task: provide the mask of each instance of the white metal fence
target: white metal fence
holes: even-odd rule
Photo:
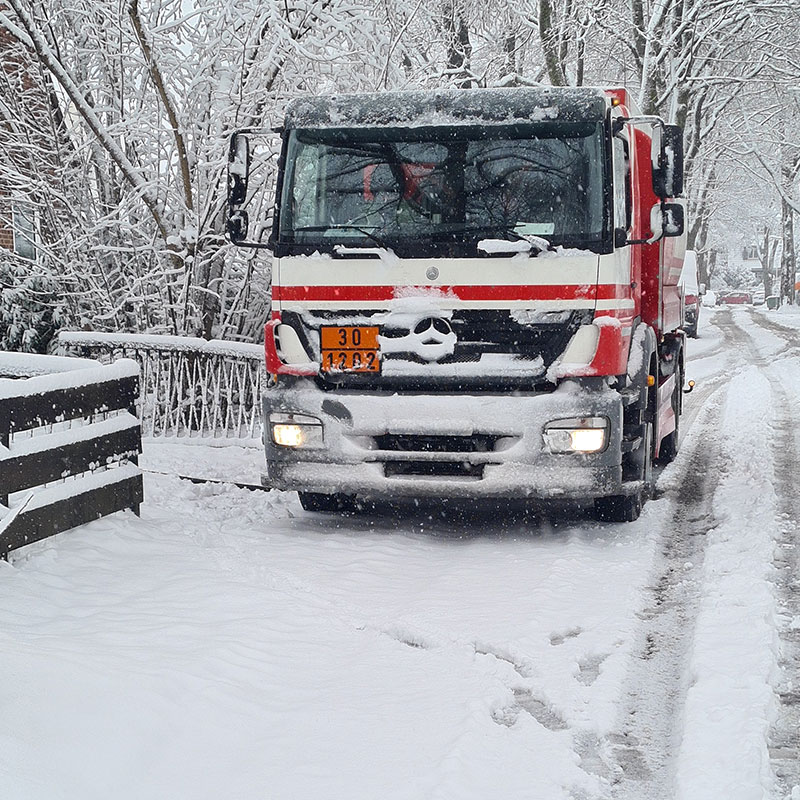
[[[135,359],[141,368],[141,392],[142,434],[149,437],[184,436],[253,439],[261,436],[260,398],[265,376],[263,350],[260,345],[223,341],[208,341],[188,337],[82,332],[60,332],[59,337],[60,354],[81,356],[107,362],[123,357]]]

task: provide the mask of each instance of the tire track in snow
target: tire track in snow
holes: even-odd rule
[[[800,352],[800,340],[797,329],[788,328],[761,313],[757,312],[753,308],[748,308],[747,312],[751,320],[755,325],[764,329],[784,340],[790,346],[790,350],[780,354],[781,357],[796,355]]]
[[[692,393],[685,395],[681,420],[682,429],[687,431],[691,428],[700,412],[710,398],[719,388],[730,380],[730,373],[722,365],[726,359],[721,359],[720,372],[698,378],[693,374],[696,362],[705,362],[721,354],[726,355],[729,347],[723,337],[713,349],[693,355],[691,351],[691,343],[687,344],[687,356],[685,368],[687,380],[697,380]],[[725,312],[717,311],[718,315]]]
[[[779,716],[772,729],[769,743],[771,760],[780,797],[789,797],[793,787],[800,786],[800,547],[798,543],[798,515],[796,505],[800,496],[800,459],[798,453],[797,421],[790,416],[792,405],[789,394],[780,379],[768,370],[764,373],[770,381],[774,398],[775,418],[773,422],[775,433],[775,486],[778,497],[779,528],[780,534],[776,549],[775,564],[781,617],[779,633],[781,643],[779,661],[781,675],[776,688],[780,702]]]
[[[638,659],[632,667],[628,680],[630,688],[618,735],[610,737],[611,759],[617,773],[613,794],[614,800],[659,800],[674,796],[674,769],[680,743],[683,707],[690,680],[687,664],[694,636],[696,614],[698,610],[707,533],[718,525],[712,509],[720,469],[714,469],[723,455],[714,443],[720,427],[723,402],[731,379],[742,367],[754,365],[763,370],[767,365],[750,336],[736,324],[729,310],[715,316],[713,323],[721,331],[730,366],[727,372],[706,383],[694,399],[689,431],[675,464],[666,470],[658,487],[659,494],[673,501],[672,518],[663,528],[660,559],[651,588],[651,602],[640,613],[644,623],[639,633]]]
[[[616,800],[659,800],[673,796],[674,764],[680,743],[682,711],[690,677],[686,665],[693,638],[705,545],[705,534],[716,525],[711,505],[718,477],[713,467],[719,450],[707,444],[714,438],[705,434],[718,428],[725,386],[718,388],[699,410],[695,423],[687,434],[677,460],[664,475],[665,497],[671,501],[672,511],[660,534],[660,556],[649,591],[650,601],[639,613],[642,623],[637,637],[636,654],[627,678],[628,692],[622,706],[618,732],[609,737],[604,746],[607,760],[612,764],[612,797]]]
[[[642,621],[627,679],[627,695],[623,700],[617,732],[598,742],[586,742],[578,750],[584,768],[610,781],[613,800],[662,800],[673,795],[675,764],[680,745],[683,709],[690,679],[687,663],[692,645],[707,533],[716,526],[712,504],[719,472],[712,467],[720,456],[718,448],[707,446],[719,428],[724,398],[734,370],[728,369],[703,382],[687,399],[684,414],[684,436],[677,460],[660,474],[655,494],[671,503],[671,516],[663,526],[659,543],[661,555],[653,569],[649,603],[638,613]],[[718,351],[730,352],[730,337],[725,335]]]
[[[719,471],[713,468],[722,456],[718,447],[706,447],[719,429],[723,402],[731,378],[746,367],[755,366],[770,382],[777,403],[775,472],[792,484],[799,468],[794,430],[786,411],[790,408],[783,385],[767,371],[771,363],[760,352],[751,336],[739,325],[730,312],[715,315],[713,323],[722,332],[730,368],[709,385],[695,403],[697,422],[691,429],[692,451],[684,464],[685,449],[671,471],[666,473],[659,489],[674,502],[673,518],[662,536],[663,555],[652,590],[652,602],[641,614],[646,623],[640,633],[639,660],[631,669],[628,707],[617,737],[611,737],[612,759],[621,771],[613,791],[615,800],[673,797],[676,760],[679,751],[683,709],[691,675],[687,667],[695,630],[694,620],[699,607],[706,534],[717,526],[712,507]],[[788,682],[781,696],[783,711],[773,733],[771,758],[784,798],[795,784],[800,766],[797,739],[800,694]],[[784,564],[783,575],[798,575],[797,551],[792,541],[784,550],[790,552],[794,561]],[[796,485],[775,485],[785,505],[800,494]],[[783,509],[787,533],[797,531],[795,512],[789,508]],[[766,326],[795,346],[790,332]],[[786,665],[789,681],[797,672],[797,661]],[[797,595],[800,588],[797,584],[789,588]],[[797,645],[789,658],[797,659]]]
[[[730,309],[726,309],[725,313],[718,313],[712,322],[722,333],[726,344],[726,349],[730,355],[731,367],[752,365],[763,369],[766,363],[751,336],[736,322]],[[742,358],[737,358],[734,354],[739,354]]]
[[[628,698],[621,719],[619,732],[606,742],[615,774],[612,796],[617,800],[660,800],[674,795],[675,764],[681,741],[683,707],[691,678],[687,665],[692,646],[700,594],[707,533],[718,525],[713,512],[713,502],[720,471],[714,467],[722,456],[713,434],[719,431],[723,404],[729,383],[740,366],[764,363],[751,338],[735,324],[730,311],[716,315],[713,323],[723,333],[722,351],[727,353],[730,368],[697,389],[687,414],[689,431],[677,461],[665,473],[657,488],[659,495],[672,501],[673,512],[661,535],[661,558],[656,566],[650,591],[651,601],[640,613],[643,623],[638,638],[638,658],[630,670]]]
[[[779,662],[781,674],[776,688],[779,700],[779,713],[771,732],[769,744],[771,762],[776,779],[776,797],[788,798],[795,786],[800,786],[800,544],[798,540],[800,521],[797,505],[800,494],[800,440],[797,429],[797,418],[791,414],[797,407],[796,386],[793,393],[785,387],[785,369],[760,359],[764,374],[770,383],[774,399],[774,457],[775,487],[777,492],[780,535],[776,547],[775,564],[781,614],[779,633],[781,644]],[[796,350],[798,343],[797,333],[751,311],[751,319],[758,326],[777,334]]]
[[[705,379],[700,383],[685,397],[683,410],[680,423],[682,432],[690,430],[703,409],[715,393],[719,391],[721,387],[730,381],[730,375],[716,375]],[[657,487],[657,496],[661,496]]]

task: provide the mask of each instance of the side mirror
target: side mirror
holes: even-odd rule
[[[685,228],[685,214],[683,205],[680,203],[666,203],[662,205],[662,213],[663,225],[662,229],[664,237],[677,237],[683,235]]]
[[[230,207],[240,205],[245,202],[247,194],[248,177],[250,165],[250,150],[248,138],[240,133],[234,133],[231,138],[228,160],[227,200]]]
[[[678,125],[665,125],[661,133],[661,149],[658,168],[653,170],[653,191],[659,198],[664,199],[680,196],[683,192],[684,153],[683,148],[683,131]]]
[[[235,210],[229,216],[226,225],[226,229],[229,237],[232,243],[237,244],[246,241],[249,224],[249,220],[247,212],[243,210]]]

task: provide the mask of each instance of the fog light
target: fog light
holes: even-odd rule
[[[572,452],[585,453],[601,452],[607,446],[608,432],[608,419],[601,417],[587,417],[585,418],[572,418],[552,421],[546,425],[543,435],[545,443],[551,453],[568,453]]]
[[[270,424],[273,442],[278,446],[292,448],[318,448],[323,446],[323,433],[321,420],[307,415],[284,413],[271,413],[270,418]]]
[[[571,440],[571,449],[580,452],[596,452],[604,449],[606,432],[605,428],[599,429],[577,429],[570,432]]]
[[[272,428],[273,436],[273,441],[280,446],[291,447],[298,447],[302,446],[304,439],[302,426],[289,424],[274,424]]]

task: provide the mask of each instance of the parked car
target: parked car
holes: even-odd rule
[[[753,297],[752,301],[754,305],[763,305],[765,302],[765,293],[763,289],[760,289],[753,292]]]
[[[753,300],[752,294],[747,291],[731,291],[723,293],[717,295],[717,304],[752,304]]]

